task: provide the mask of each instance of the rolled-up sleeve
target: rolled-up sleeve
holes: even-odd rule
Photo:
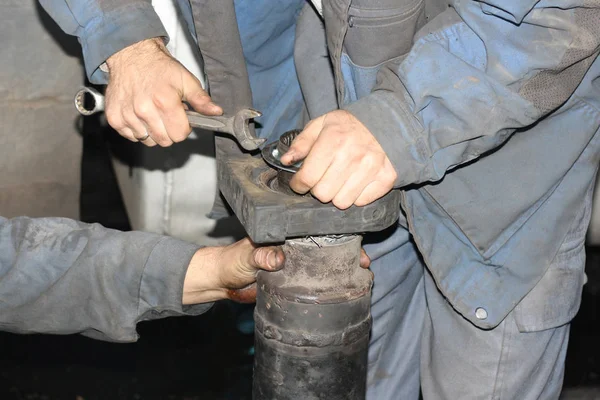
[[[126,47],[143,40],[157,37],[168,38],[167,33],[153,7],[150,0],[39,0],[42,6],[67,34],[77,36],[82,46],[85,66],[88,77],[92,83],[101,84],[107,83],[107,74],[100,67],[109,57]]]
[[[397,188],[416,183],[438,181],[450,169],[472,160],[504,143],[515,130],[530,126],[561,106],[574,92],[600,50],[600,2],[583,0],[563,1],[512,0],[508,1],[453,1],[451,7],[428,23],[415,38],[415,44],[405,59],[388,62],[379,72],[377,85],[370,94],[345,107],[368,127],[382,145],[398,172]]]
[[[44,218],[34,219],[22,217],[9,220],[0,217],[0,329],[18,333],[40,333],[63,334],[80,333],[98,339],[121,342],[137,341],[136,324],[140,321],[176,315],[196,315],[210,308],[210,304],[182,306],[183,283],[189,263],[199,246],[172,238],[141,232],[122,232],[61,218]]]

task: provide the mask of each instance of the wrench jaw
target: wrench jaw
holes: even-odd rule
[[[233,134],[243,149],[250,151],[256,150],[267,140],[263,138],[256,138],[250,130],[249,121],[262,115],[259,111],[252,109],[244,109],[235,114],[233,123],[234,127]]]

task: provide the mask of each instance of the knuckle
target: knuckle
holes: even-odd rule
[[[314,197],[325,203],[331,202],[334,196],[330,188],[328,186],[319,184],[314,187],[311,191]]]
[[[134,111],[136,115],[143,118],[151,116],[153,107],[151,102],[146,99],[138,101],[134,103]]]
[[[298,172],[296,177],[295,182],[297,186],[301,186],[310,189],[314,186],[314,182],[305,174],[300,174],[300,172]]]
[[[352,202],[349,200],[345,198],[341,197],[335,197],[333,200],[333,205],[342,210],[348,209],[351,205],[352,207]]]
[[[388,191],[392,189],[394,186],[396,180],[396,176],[394,173],[394,176],[391,176],[385,179],[383,183],[384,184],[384,188],[388,190]]]
[[[389,170],[385,169],[381,169],[380,172],[378,179],[382,184],[384,187],[388,188],[392,188],[397,178],[397,172],[393,169]]]
[[[152,100],[154,104],[157,108],[163,109],[163,110],[171,108],[174,106],[173,102],[170,96],[163,96],[155,94],[152,96]]]
[[[179,143],[183,142],[186,138],[185,136],[179,135],[172,135],[171,138],[172,142],[175,143]]]
[[[121,114],[117,108],[113,107],[107,107],[105,113],[105,114],[108,124],[116,130],[119,130],[125,127],[125,124]]]
[[[371,171],[375,171],[379,172],[381,169],[381,162],[380,157],[377,156],[372,153],[368,152],[369,153],[364,154],[361,161],[362,165],[363,168],[368,170]]]
[[[128,140],[133,142],[137,142],[137,139],[126,129],[120,129],[122,130],[117,130],[118,134]]]
[[[192,130],[189,124],[185,126],[180,124],[175,126],[169,127],[167,129],[169,137],[172,142],[177,143],[184,141],[188,137]]]
[[[163,134],[154,134],[153,133],[152,138],[159,146],[164,147],[168,147],[173,144],[172,140],[165,135]]]
[[[361,198],[360,198],[355,201],[356,206],[361,207],[368,205],[372,201],[368,200]]]
[[[158,144],[162,147],[170,147],[173,143],[173,141],[166,139],[162,139]]]
[[[179,131],[175,133],[174,137],[172,137],[173,142],[181,142],[187,139],[190,134],[192,131],[192,129],[190,125],[186,123],[186,125],[182,126],[179,130]]]

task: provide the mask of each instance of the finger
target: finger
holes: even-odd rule
[[[324,115],[308,123],[303,130],[294,140],[290,148],[280,159],[284,165],[291,165],[306,158],[321,133],[323,127]]]
[[[182,73],[181,85],[182,89],[181,97],[183,101],[187,101],[197,112],[207,115],[220,115],[224,113],[221,107],[212,102],[211,98],[203,89],[199,80],[192,74],[185,69]]]
[[[123,137],[133,142],[137,142],[134,133],[131,128],[128,127],[128,124],[122,111],[120,107],[113,107],[112,102],[107,104],[105,114],[108,124]]]
[[[154,141],[159,145],[165,147],[172,145],[173,142],[168,135],[166,129],[158,111],[158,110],[152,101],[142,100],[134,104],[134,111],[137,117],[143,122],[147,129],[147,132]]]
[[[153,147],[157,145],[157,144],[152,138],[149,134],[146,135],[148,135],[147,137],[143,137],[137,140],[139,142],[149,147]]]
[[[348,179],[352,176],[352,171],[350,163],[346,158],[338,153],[335,157],[323,176],[315,186],[311,190],[311,194],[323,203],[331,202],[346,183]]]
[[[298,193],[303,194],[311,190],[322,178],[332,162],[335,156],[332,150],[332,145],[328,139],[326,133],[321,133],[315,143],[307,157],[305,158],[302,166],[298,172],[293,177],[290,181],[290,187]]]
[[[360,267],[367,269],[368,268],[369,268],[371,261],[365,250],[361,248],[360,259],[360,263],[359,261]]]
[[[285,260],[285,256],[281,248],[273,246],[271,247],[260,247],[255,249],[252,253],[252,257],[250,265],[257,269],[261,269],[267,271],[276,271],[282,268],[284,264]]]
[[[256,297],[257,287],[255,282],[245,287],[240,289],[227,289],[227,295],[230,300],[240,303],[253,303],[256,301]]]
[[[121,136],[133,142],[138,142],[138,141],[133,132],[130,128],[127,127],[120,129],[118,132]]]
[[[338,208],[344,210],[353,205],[366,188],[373,180],[375,175],[371,169],[367,168],[358,168],[347,178],[332,200],[334,205]]]
[[[363,206],[367,205],[380,198],[387,194],[391,189],[391,187],[379,181],[374,181],[367,186],[360,195],[354,203],[355,205],[359,206]]]
[[[192,130],[185,112],[184,105],[178,97],[176,92],[172,92],[172,96],[168,98],[155,99],[155,104],[159,111],[160,115],[169,137],[174,142],[180,142],[184,140],[188,137]]]
[[[130,129],[135,140],[135,141],[139,141],[139,139],[146,137],[149,133],[146,126],[135,114],[132,110],[124,110],[123,115],[127,125],[128,129]],[[147,146],[152,147],[156,145],[156,142],[150,137],[149,137],[141,142]]]

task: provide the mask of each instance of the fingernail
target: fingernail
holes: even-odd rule
[[[211,102],[207,105],[211,108],[215,110],[219,110],[220,111],[221,109],[222,108],[213,102]]]
[[[294,152],[291,150],[290,150],[282,156],[281,159],[280,159],[283,164],[290,164],[293,162]]]
[[[285,259],[285,256],[283,252],[280,248],[276,248],[278,249],[272,251],[269,255],[268,257],[268,261],[267,261],[272,270],[279,270],[283,267]]]
[[[279,264],[277,253],[276,251],[272,251],[268,254],[267,258],[267,262],[268,266],[272,269],[274,269],[278,268]]]

